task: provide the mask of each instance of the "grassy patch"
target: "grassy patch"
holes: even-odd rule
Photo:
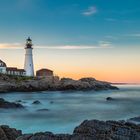
[[[14,80],[17,82],[20,82],[28,80],[34,80],[35,78],[35,77],[21,76],[14,75],[0,74],[0,76],[4,78],[4,79],[8,79],[11,80],[9,79]]]

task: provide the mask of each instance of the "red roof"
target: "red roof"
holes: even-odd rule
[[[7,67],[6,70],[11,71],[16,71],[18,69],[15,67]]]
[[[7,67],[6,70],[9,71],[14,71],[25,72],[25,70],[23,69],[18,69],[15,67]]]
[[[52,70],[48,69],[41,69],[36,72],[44,71],[48,71],[53,72]]]
[[[18,69],[18,71],[22,72],[26,72],[25,71],[24,69]]]

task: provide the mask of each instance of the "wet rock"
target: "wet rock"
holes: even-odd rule
[[[111,97],[107,97],[106,100],[108,101],[110,101],[115,100]]]
[[[81,123],[78,127],[75,128],[73,134],[69,135],[70,134],[58,134],[56,135],[50,132],[44,132],[34,134],[24,135],[17,138],[17,140],[139,140],[140,138],[140,126],[132,123],[130,123],[123,121],[107,121],[89,120],[85,120],[85,121]]]
[[[18,100],[14,102],[18,103],[26,103],[26,101]]]
[[[59,90],[100,90],[115,89],[119,89],[116,87],[112,86],[107,82],[105,82],[99,81],[93,78],[83,78],[79,80],[75,80],[68,78],[62,78],[60,81],[60,83],[58,87]]]
[[[13,128],[9,128],[9,126],[2,125],[1,127],[0,125],[0,140],[16,140],[16,138],[22,135],[22,132],[19,130],[17,130]]]
[[[131,118],[127,121],[132,121],[140,123],[140,116],[132,118]]]
[[[88,137],[92,139],[99,140],[104,140],[104,139],[108,140],[112,139],[113,140],[136,140],[140,139],[140,126],[130,123],[128,123],[124,121],[105,121],[92,120],[88,121],[85,121],[79,126],[74,130],[74,135],[81,135],[84,137]]]
[[[54,135],[53,133],[49,132],[43,132],[45,133],[39,132],[41,133],[38,133],[30,135],[24,135],[17,138],[16,140],[70,140],[71,136],[69,135],[62,134],[58,135]]]
[[[38,109],[37,112],[48,112],[50,110],[48,109]]]
[[[55,101],[50,101],[50,104],[53,104],[54,102]]]
[[[37,104],[35,105],[40,104],[41,104],[41,102],[37,100],[32,103],[33,104]]]
[[[2,98],[0,98],[0,108],[9,109],[13,109],[24,108],[21,104],[12,102],[9,102],[5,100]]]
[[[22,102],[22,100],[18,100],[15,102]]]
[[[119,89],[116,87],[111,85],[110,83],[102,81],[99,81],[93,78],[83,78],[78,80],[74,80],[70,78],[64,78],[60,79],[55,76],[53,77],[54,76],[47,78],[35,78],[19,77],[21,76],[14,77],[6,75],[1,75],[0,78],[0,93],[7,92],[17,92],[15,91],[22,92],[20,91],[25,92],[42,91],[47,91],[45,90],[54,91],[61,90],[59,91],[72,90],[98,90]]]

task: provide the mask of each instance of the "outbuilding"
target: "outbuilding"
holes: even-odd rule
[[[53,76],[53,71],[48,69],[41,69],[37,71],[36,72],[36,76],[39,77],[44,77]]]

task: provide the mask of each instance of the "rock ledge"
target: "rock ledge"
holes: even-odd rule
[[[111,89],[115,90],[118,89],[117,87],[113,86],[109,83],[107,82],[99,81],[93,78],[83,78],[78,80],[74,80],[69,78],[64,78],[60,79],[57,77],[40,78],[36,77],[32,78],[26,77],[19,77],[4,75],[0,74],[0,93],[7,92],[25,92],[42,91],[55,91],[60,90],[58,91],[73,90],[96,90],[94,91],[101,90],[106,90]]]
[[[41,132],[33,134],[21,134],[21,131],[14,129],[10,128],[7,126],[0,126],[0,138],[4,138],[0,140],[139,140],[140,138],[140,125],[138,125],[124,121],[108,121],[90,120],[86,120],[83,122],[78,126],[74,129],[73,134],[54,134],[50,132]]]

